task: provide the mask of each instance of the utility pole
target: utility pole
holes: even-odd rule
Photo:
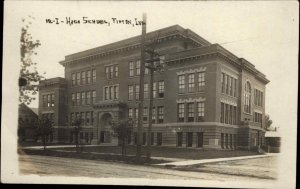
[[[151,157],[151,137],[152,125],[153,103],[153,78],[154,70],[151,65],[151,68],[149,68],[150,66],[148,68],[150,72],[149,93],[150,91],[149,98],[149,110],[148,127],[147,145],[147,161],[150,161]],[[150,56],[150,61],[152,61],[153,57],[152,53]]]
[[[159,63],[160,60],[159,55],[158,53],[153,50],[155,49],[147,49],[146,52],[150,55],[150,59],[148,60],[147,65],[146,67],[149,69],[150,73],[149,92],[150,92],[149,97],[149,113],[148,126],[147,145],[147,161],[150,161],[151,157],[151,140],[152,124],[152,120],[153,102],[153,85],[154,71],[159,70],[161,65]]]
[[[143,23],[142,27],[141,44],[141,49],[140,68],[140,74],[139,93],[139,102],[138,117],[137,136],[137,151],[136,156],[138,164],[140,162],[141,154],[142,139],[143,119],[143,111],[144,91],[144,84],[145,64],[145,47],[146,27],[146,13],[143,13]]]

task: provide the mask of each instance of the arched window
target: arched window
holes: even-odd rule
[[[244,112],[249,113],[250,113],[251,105],[251,86],[249,82],[246,82],[245,86],[244,97]]]

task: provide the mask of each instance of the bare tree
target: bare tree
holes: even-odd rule
[[[75,134],[75,142],[76,152],[78,153],[82,151],[82,149],[80,149],[79,142],[79,134],[82,129],[81,125],[82,125],[83,120],[81,118],[77,118],[77,120],[76,118],[72,124],[74,127],[72,131],[73,134]]]
[[[131,135],[133,128],[133,122],[130,118],[129,120],[122,120],[118,122],[112,122],[112,128],[114,132],[120,141],[121,142],[122,152],[122,157],[123,159],[126,155],[126,145],[129,137],[131,137]]]
[[[31,16],[27,17],[29,18],[23,19],[22,18],[23,26],[21,30],[20,44],[21,64],[19,84],[19,94],[20,92],[19,101],[21,103],[25,103],[28,105],[30,104],[32,100],[35,100],[35,95],[37,94],[39,81],[44,78],[41,74],[39,74],[36,67],[37,63],[33,61],[33,56],[37,55],[36,48],[38,48],[41,44],[39,40],[33,40],[32,36],[29,29],[31,24],[34,19],[35,18]]]
[[[46,118],[42,118],[37,121],[36,133],[37,137],[41,137],[43,144],[44,148],[44,152],[46,150],[47,142],[48,139],[53,133],[52,121],[50,119]]]

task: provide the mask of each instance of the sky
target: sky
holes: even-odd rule
[[[59,63],[67,55],[111,43],[141,34],[141,27],[121,24],[102,25],[92,24],[79,24],[69,25],[64,23],[56,24],[46,23],[46,19],[53,19],[57,18],[61,21],[65,21],[66,17],[82,20],[82,16],[91,19],[104,19],[112,22],[112,18],[133,20],[136,18],[141,21],[143,12],[147,12],[147,32],[177,24],[183,27],[188,28],[210,42],[220,44],[237,56],[248,60],[271,81],[266,87],[266,113],[270,115],[274,126],[278,127],[287,136],[294,136],[292,142],[296,141],[295,135],[297,127],[298,58],[298,35],[299,29],[298,2],[294,1],[249,1],[243,2],[237,1],[199,2],[195,1],[185,2],[114,2],[76,1],[60,2],[6,1],[4,19],[4,53],[3,92],[4,96],[2,100],[9,99],[13,102],[17,102],[17,86],[13,87],[18,77],[19,55],[19,41],[22,24],[21,19],[30,16],[36,17],[30,28],[34,40],[40,40],[41,45],[37,50],[38,54],[34,59],[38,64],[38,69],[41,73],[46,72],[45,78],[64,77],[64,69]],[[29,106],[37,107],[39,102],[35,101]]]

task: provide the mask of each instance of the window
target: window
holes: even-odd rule
[[[232,124],[232,107],[233,106],[229,105],[228,110],[228,123],[231,124]]]
[[[254,112],[254,122],[262,124],[262,114],[260,113]]]
[[[72,95],[71,99],[72,103],[71,102],[72,106],[75,106],[76,104],[76,98],[74,93],[72,93],[71,97]]]
[[[92,110],[91,112],[91,125],[93,125],[94,121],[94,114]]]
[[[204,111],[205,107],[204,106],[204,102],[198,102],[197,105],[198,119],[199,122],[204,121]]]
[[[148,108],[146,107],[144,107],[143,114],[143,121],[147,121],[148,119]]]
[[[235,79],[231,77],[231,81],[230,86],[231,84],[230,88],[231,87],[230,95],[233,96],[234,96],[234,90],[235,92],[234,85],[234,81]]]
[[[186,143],[187,147],[192,147],[193,141],[193,132],[187,132],[186,135],[187,135],[186,138],[187,139]]]
[[[74,113],[71,113],[71,117],[70,115],[71,119],[70,122],[73,123],[75,121],[75,117]]]
[[[194,120],[194,103],[189,103],[187,104],[188,114],[188,122],[193,122]]]
[[[135,85],[135,99],[138,100],[139,98],[139,89],[140,89],[139,85]]]
[[[43,107],[46,107],[47,105],[47,95],[43,95]]]
[[[225,93],[225,73],[222,73],[221,76],[221,92],[224,93]]]
[[[220,122],[223,123],[235,125],[237,124],[237,107],[232,105],[226,104],[221,102],[221,111]]]
[[[185,110],[184,112],[185,108],[185,104],[184,103],[180,103],[179,105],[178,103],[178,122],[184,122],[184,118]]]
[[[164,96],[164,81],[160,81],[159,83],[158,81],[158,98],[163,98]]]
[[[255,105],[260,106],[262,106],[263,102],[263,92],[259,91],[261,90],[255,89],[254,90],[254,101]]]
[[[232,120],[232,124],[235,125],[236,125],[237,121],[237,109],[234,105],[233,108],[233,113],[232,118],[233,116]]]
[[[178,78],[178,89],[179,93],[184,93],[185,91],[185,75],[179,75]]]
[[[133,100],[133,86],[131,85],[129,86],[128,87],[128,100]]]
[[[231,78],[228,74],[227,79],[227,90],[226,94],[228,94],[229,96],[231,88],[230,87],[230,78]]]
[[[229,91],[228,89],[228,94],[232,96],[232,85],[231,80],[232,82],[232,77],[228,76],[228,87]]]
[[[104,99],[107,100],[109,99],[109,87],[104,87]]]
[[[93,69],[92,72],[92,82],[95,83],[96,81],[96,69]]]
[[[91,82],[91,71],[89,69],[87,72],[87,84],[90,84]]]
[[[205,82],[205,73],[204,72],[200,72],[199,74],[198,72],[198,91],[203,91],[204,90]]]
[[[221,111],[220,122],[223,123],[224,123],[224,103],[221,102]]]
[[[72,86],[75,86],[76,84],[76,77],[75,73],[72,73],[72,77],[71,75],[72,79]]]
[[[110,77],[110,72],[109,74],[110,70],[110,69],[107,65],[107,67],[105,67],[105,74],[107,79],[111,78]]]
[[[156,98],[157,96],[157,90],[156,86],[157,86],[155,82],[153,84],[153,98]]]
[[[161,146],[162,144],[162,134],[163,133],[159,132],[157,134],[157,146]]]
[[[50,105],[51,101],[51,95],[49,93],[47,96],[47,107],[50,107],[51,103]]]
[[[188,92],[194,92],[195,87],[195,83],[194,74],[189,74],[188,77]]]
[[[114,67],[113,66],[109,66],[110,68],[110,72],[109,77],[110,79],[113,78],[114,72]]]
[[[92,103],[95,104],[96,102],[96,91],[92,91]]]
[[[91,104],[91,93],[89,90],[86,94],[86,104],[89,105]]]
[[[228,90],[227,81],[228,76],[225,74],[224,81],[224,88],[225,86],[224,93],[227,94],[228,94]]]
[[[76,72],[77,85],[78,85],[82,84],[80,82],[80,72],[78,72],[77,74]]]
[[[112,86],[109,87],[110,94],[109,97],[110,95],[110,100],[114,99],[113,98],[114,92],[114,87]]]
[[[135,108],[135,116],[136,124],[138,122],[138,118],[139,110],[138,108]]]
[[[140,75],[140,69],[141,63],[140,65],[140,60],[137,60],[136,63],[136,75]]]
[[[228,106],[229,105],[225,104],[225,123],[228,124]]]
[[[221,133],[221,148],[224,149],[224,133]]]
[[[134,109],[130,108],[128,110],[128,115],[129,119],[133,119],[133,110]]]
[[[246,82],[245,86],[244,97],[244,112],[249,113],[250,113],[251,105],[251,86],[249,82]]]
[[[80,96],[81,98],[80,93],[75,94],[77,95],[77,98],[76,105],[80,105]]]
[[[177,147],[181,147],[182,146],[183,138],[183,133],[181,132],[177,132]]]
[[[145,73],[146,75],[149,74],[149,68],[145,67]]]
[[[90,112],[86,112],[86,125],[90,125]]]
[[[117,78],[119,73],[118,72],[118,65],[114,65],[114,77]]]
[[[85,125],[85,114],[86,113],[82,112],[80,113],[80,117],[82,121],[82,125]]]
[[[149,94],[148,84],[144,84],[144,98],[149,98],[148,94]]]
[[[134,76],[134,63],[133,62],[129,62],[129,76]]]
[[[158,109],[158,123],[163,123],[164,119],[164,107],[163,106],[159,106]]]
[[[82,72],[81,73],[81,84],[84,85],[86,84],[86,72],[84,71]]]
[[[116,84],[116,86],[114,86],[114,99],[118,99],[119,93],[119,88]]]
[[[152,109],[152,123],[155,123],[156,121],[156,109],[154,106]]]
[[[228,95],[235,97],[237,96],[237,79],[235,79],[235,78],[228,75],[224,73],[222,73],[221,76],[221,88],[222,86],[221,92]]]
[[[237,84],[236,83],[237,81],[234,77],[232,81],[233,81],[232,88],[233,86],[233,96],[236,97],[236,89],[237,91],[236,86]]]
[[[85,105],[86,100],[85,97],[86,97],[85,94],[86,96],[85,92],[82,92],[81,95],[81,105]]]

